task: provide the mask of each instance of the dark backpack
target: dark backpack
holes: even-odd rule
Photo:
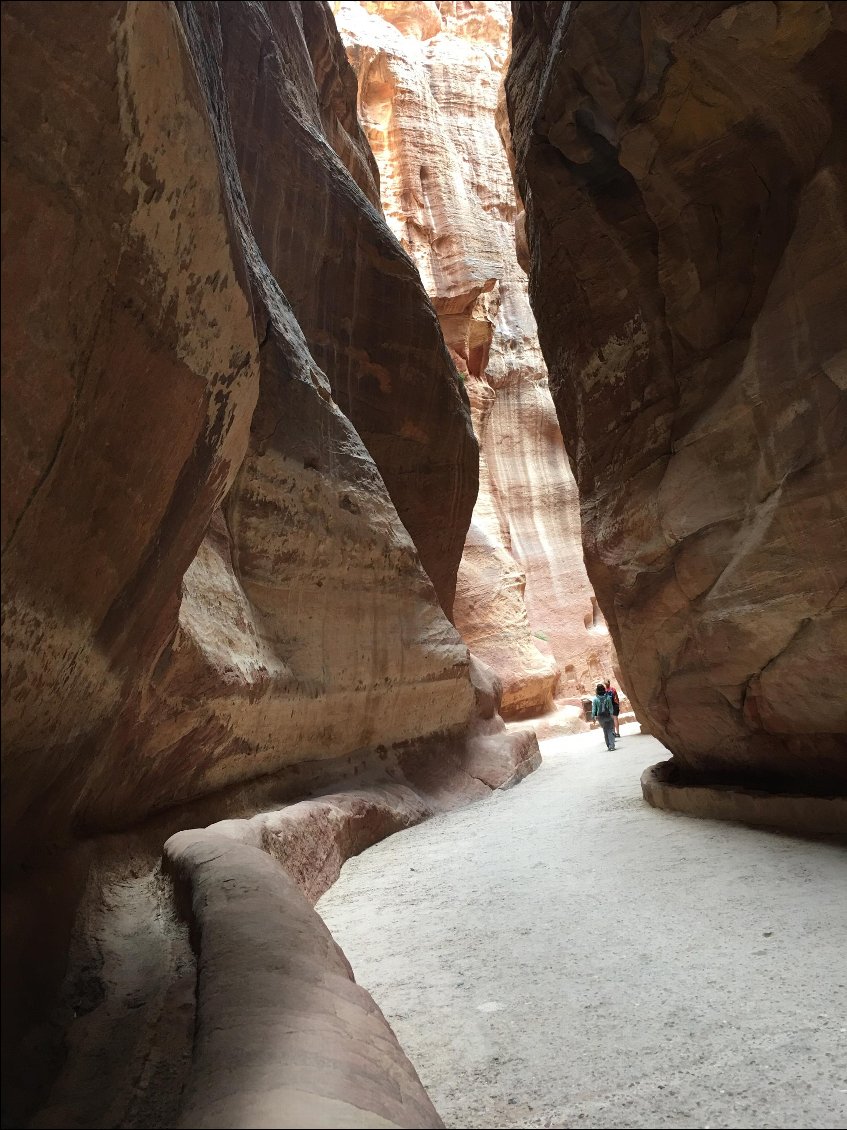
[[[601,696],[598,708],[598,717],[604,718],[611,717],[613,713],[612,704],[612,699],[611,694],[608,692]]]

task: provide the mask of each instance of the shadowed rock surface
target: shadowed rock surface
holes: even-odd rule
[[[315,361],[327,376],[334,400],[353,424],[372,457],[449,617],[464,538],[476,495],[478,455],[463,392],[415,267],[386,227],[379,205],[378,172],[356,116],[356,83],[326,3],[271,4],[253,6],[221,5],[222,69],[240,176],[257,244],[273,276],[284,281],[284,289]]]
[[[266,35],[269,95],[281,102],[288,73],[289,116],[314,114],[311,139],[350,209],[361,211],[360,253],[335,264],[329,290],[308,264],[279,266],[298,280],[310,276],[318,305],[337,306],[335,290],[356,291],[356,277],[390,251],[402,277],[391,284],[408,321],[416,316],[434,346],[431,377],[418,371],[424,410],[454,448],[454,490],[415,489],[458,543],[452,562],[444,543],[436,546],[442,569],[455,571],[473,499],[466,464],[475,444],[435,319],[410,263],[320,133],[312,64],[303,37],[287,36],[288,69],[263,5],[228,5],[221,29],[216,5],[182,6],[183,32],[168,6],[82,6],[74,24],[93,63],[79,75],[62,30],[75,7],[12,4],[4,8],[9,42],[6,212],[20,218],[3,249],[11,299],[3,309],[14,330],[6,351],[4,497],[4,661],[7,836],[29,807],[57,833],[72,823],[119,825],[164,805],[301,759],[324,758],[464,725],[474,707],[465,646],[446,621],[366,446],[341,410],[253,236],[232,149],[226,93],[217,56]],[[382,342],[408,343],[408,326],[381,304],[394,333],[373,330]],[[259,180],[268,197],[283,191],[292,163],[274,165],[274,181]],[[64,168],[83,143],[100,153],[97,178],[88,172],[94,158]],[[47,239],[46,269],[33,270],[33,240]],[[96,97],[109,106],[116,82],[126,103],[100,115]],[[51,120],[51,131],[33,131],[34,105]],[[51,77],[27,100],[38,67]],[[422,691],[416,705],[401,696],[414,683]],[[314,247],[319,262],[336,246],[327,241]],[[77,88],[88,117],[69,106]],[[416,408],[395,394],[411,420]],[[397,474],[413,474],[398,458]]]
[[[178,1126],[195,1127],[437,1127],[443,1127],[412,1066],[399,1051],[395,1036],[367,991],[355,984],[350,966],[328,930],[289,877],[263,852],[211,832],[185,831],[171,838],[166,845],[166,866],[174,874],[187,906],[200,961],[194,1065]]]
[[[531,295],[562,429],[579,485],[586,562],[637,712],[689,772],[831,792],[847,782],[847,556],[844,552],[847,511],[847,293],[845,215],[845,9],[842,4],[527,3],[515,5],[514,43],[507,93],[531,255]]]

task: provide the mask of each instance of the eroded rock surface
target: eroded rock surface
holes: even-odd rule
[[[176,628],[180,583],[244,456],[259,385],[258,345],[249,280],[202,94],[190,66],[174,10],[163,4],[3,5],[3,214],[7,228],[3,246],[3,571],[4,845],[29,849],[32,835],[60,836],[75,819],[102,767],[110,789],[117,782],[144,803],[139,777],[151,772],[122,750],[105,768],[103,751],[116,716],[149,676],[166,641]],[[186,790],[191,765],[161,781],[172,799]]]
[[[201,963],[197,1002],[197,1033],[193,1068],[179,1127],[440,1127],[444,1126],[384,1017],[366,990],[355,983],[349,964],[326,927],[291,880],[264,852],[209,831],[185,831],[168,840],[165,862],[183,891]],[[283,935],[289,942],[284,948],[277,943]]]
[[[460,568],[454,613],[456,624],[471,647],[502,679],[504,714],[538,714],[551,707],[554,696],[575,700],[612,667],[611,641],[586,577],[582,559],[576,486],[567,461],[548,386],[523,270],[517,264],[515,245],[516,200],[507,154],[498,131],[498,97],[509,44],[510,14],[506,3],[344,3],[333,5],[359,81],[359,112],[379,167],[381,198],[389,225],[417,263],[440,320],[448,346],[466,384],[480,450],[480,489]]]
[[[3,536],[4,845],[9,1011],[15,1021],[3,1051],[22,1052],[47,1069],[36,1035],[21,1041],[21,1024],[42,1019],[58,977],[94,839],[138,824],[148,854],[162,828],[256,812],[253,780],[280,803],[362,772],[417,770],[447,794],[461,772],[479,796],[537,762],[535,739],[508,734],[446,613],[475,495],[476,450],[466,400],[417,272],[376,210],[375,168],[355,118],[355,79],[325,4],[3,4],[4,411]],[[38,1089],[44,1081],[15,1069],[14,1082]]]
[[[844,552],[847,511],[847,294],[845,214],[845,10],[841,4],[529,3],[515,5],[515,34],[507,92],[531,254],[531,293],[558,413],[578,482],[588,571],[609,624],[635,708],[688,771],[797,783],[824,791],[844,786],[847,775],[847,556]]]
[[[351,76],[336,37],[334,73],[312,28],[310,42],[323,67],[317,87],[306,39],[285,34],[273,19],[323,20],[324,51],[332,55],[324,7],[241,5],[183,5],[181,27],[172,9],[146,5],[9,5],[5,8],[8,50],[4,209],[13,220],[4,249],[10,333],[5,355],[4,630],[6,829],[28,808],[57,825],[115,823],[297,759],[320,758],[462,725],[474,711],[466,648],[444,616],[368,449],[342,412],[253,236],[226,120],[231,85],[238,126],[239,74],[233,60],[259,41],[266,66],[258,85],[306,132],[347,212],[361,211],[359,242],[340,260],[337,245],[318,231],[309,264],[275,263],[279,274],[312,279],[312,303],[338,309],[338,294],[368,287],[371,274],[394,273],[377,344],[406,345],[417,315],[433,354],[431,375],[418,369],[422,444],[433,429],[455,454],[450,490],[417,489],[431,512],[443,503],[445,537],[463,540],[461,492],[472,494],[466,465],[474,442],[436,322],[410,264],[322,134],[317,89]],[[254,208],[306,175],[290,162],[252,173]],[[83,67],[68,49],[65,24],[91,64]],[[415,477],[401,458],[383,469]],[[314,274],[333,259],[332,283]],[[443,540],[437,547],[447,571],[450,557]],[[123,101],[106,107],[117,82]]]
[[[221,4],[222,68],[238,166],[256,242],[272,274],[281,282],[316,363],[328,377],[334,400],[356,429],[378,469],[394,505],[449,617],[465,533],[476,496],[478,456],[462,390],[414,265],[393,238],[380,213],[375,163],[356,117],[356,85],[327,4],[261,4],[246,17],[240,5]],[[291,97],[290,82],[297,82],[297,97]]]

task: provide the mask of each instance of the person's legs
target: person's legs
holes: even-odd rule
[[[618,705],[614,709],[614,729],[616,738],[620,738],[620,726],[619,717],[620,709]]]
[[[611,751],[615,750],[614,724],[612,719],[604,719],[601,723],[603,727],[607,748]]]

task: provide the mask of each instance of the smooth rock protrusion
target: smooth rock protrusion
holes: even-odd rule
[[[285,871],[265,852],[208,830],[178,832],[165,846],[165,866],[177,885],[198,960],[197,1011],[193,1060],[184,1095],[179,1125],[186,1128],[367,1127],[440,1127],[444,1126],[371,994],[356,984],[348,963],[323,922]]]

